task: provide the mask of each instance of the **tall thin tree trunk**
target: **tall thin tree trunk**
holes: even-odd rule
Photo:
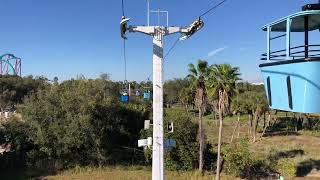
[[[219,129],[218,146],[217,162],[216,176],[216,180],[220,180],[220,171],[221,167],[220,169],[221,162],[220,162],[221,160],[220,159],[222,139],[223,117],[221,106],[220,104],[219,106],[219,120],[220,124]]]
[[[252,125],[252,117],[250,113],[249,112],[248,118],[249,116],[248,127],[248,136],[251,137],[252,131],[251,133]]]
[[[266,126],[266,113],[264,111],[263,116],[263,130]]]
[[[240,136],[240,132],[241,126],[241,122],[239,120],[239,125],[237,135],[238,139]]]
[[[256,142],[256,135],[258,120],[258,114],[259,113],[255,112],[254,115],[253,128],[252,126],[253,130],[253,134],[252,136],[253,138],[253,143]]]
[[[218,121],[217,116],[215,110],[214,113],[214,119],[216,127],[218,126],[218,122],[217,124]]]
[[[265,133],[268,126],[265,126],[263,131],[260,137],[260,139],[263,137]],[[270,125],[271,118],[271,114],[270,112],[268,116],[268,120],[267,124]]]
[[[238,114],[238,117],[236,125],[233,131],[232,136],[230,142],[231,144],[233,141],[234,135],[237,129],[238,128],[240,127],[238,127],[240,123],[240,113],[236,113]],[[239,132],[239,131],[238,130],[238,132]]]
[[[202,117],[202,110],[203,109],[199,108],[199,142],[200,146],[199,151],[199,171],[202,172],[203,170],[203,132]]]

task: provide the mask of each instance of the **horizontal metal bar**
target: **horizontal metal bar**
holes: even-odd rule
[[[278,39],[278,38],[285,37],[287,35],[285,34],[281,35],[275,37],[269,39],[271,40]]]
[[[168,13],[168,11],[160,11],[150,10],[151,13],[159,13],[157,12],[162,13]]]

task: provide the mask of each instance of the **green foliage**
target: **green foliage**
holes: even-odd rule
[[[21,168],[25,166],[26,160],[26,152],[34,147],[33,146],[28,137],[29,131],[30,133],[30,128],[24,123],[14,118],[12,120],[4,124],[0,134],[1,138],[1,140],[0,144],[10,143],[11,147],[11,152],[5,153],[4,155],[0,156],[0,169]]]
[[[239,82],[238,84],[237,82],[237,86],[236,84],[239,93],[243,93],[247,91],[252,91],[261,93],[264,92],[264,85],[257,85],[251,84],[247,82]]]
[[[128,153],[124,147],[135,147],[139,134],[140,129],[143,128],[144,112],[135,105],[122,105],[118,103],[118,95],[113,92],[117,91],[114,83],[113,83],[101,79],[97,80],[76,80],[66,81],[60,84],[54,84],[38,91],[25,100],[25,103],[21,106],[22,116],[26,126],[30,128],[26,134],[29,140],[35,147],[28,151],[29,163],[33,165],[43,166],[43,163],[52,163],[53,168],[77,165],[86,165],[90,164],[94,165],[109,164],[127,162],[129,158],[132,161],[132,153]],[[18,135],[14,137],[22,137]]]
[[[257,159],[255,155],[249,149],[248,139],[241,139],[240,141],[229,145],[223,149],[224,158],[226,165],[226,169],[228,173],[233,175],[237,177],[248,179],[265,179],[275,174],[276,160],[271,156],[265,159]]]
[[[254,159],[252,159],[252,155],[249,150],[249,146],[248,141],[247,139],[243,139],[239,142],[237,142],[233,144],[228,145],[225,149],[223,149],[224,158],[226,162],[226,166],[227,172],[238,177],[242,175],[242,173],[246,171],[249,167],[253,165],[254,161]]]
[[[211,98],[214,98],[218,96],[220,90],[221,91],[225,91],[228,95],[229,99],[235,94],[236,94],[236,82],[240,80],[239,75],[240,77],[239,68],[237,67],[233,67],[229,64],[215,64],[210,66],[209,70],[208,87],[208,93]]]
[[[189,87],[185,87],[187,88],[182,88],[179,93],[179,96],[178,96],[180,103],[184,106],[185,110],[186,108],[187,110],[189,105],[193,105],[194,103],[195,94],[193,90]]]
[[[166,164],[167,168],[177,170],[192,170],[196,166],[198,158],[197,157],[198,153],[197,134],[197,129],[198,129],[197,125],[193,123],[191,119],[184,111],[180,110],[173,110],[169,109],[171,110],[166,111],[165,118],[165,124],[173,121],[174,127],[174,133],[166,133],[166,139],[175,139],[177,147],[171,150],[166,152]]]
[[[11,108],[20,103],[23,101],[24,97],[35,91],[40,88],[46,85],[46,80],[40,77],[41,78],[35,78],[35,79],[31,76],[27,77],[23,77],[23,78],[15,76],[2,76],[0,79],[0,108],[2,109],[7,108]]]
[[[189,83],[188,79],[172,79],[174,80],[169,80],[165,82],[164,87],[164,99],[165,103],[172,105],[173,104],[177,103],[179,100],[179,93],[183,88],[191,86],[190,85],[190,81]]]
[[[268,110],[268,106],[265,94],[262,92],[248,91],[243,93],[242,93],[233,98],[231,105],[231,108],[233,112],[245,113],[252,114],[256,111],[259,115],[267,110]]]
[[[276,168],[282,175],[290,177],[295,177],[296,173],[296,169],[297,169],[296,165],[292,159],[286,158],[282,158],[284,159],[280,159],[277,163]]]

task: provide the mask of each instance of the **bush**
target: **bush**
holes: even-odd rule
[[[73,80],[66,81],[61,84],[54,84],[38,91],[27,98],[21,108],[24,126],[28,127],[28,130],[20,134],[13,135],[16,149],[24,145],[25,139],[34,146],[26,152],[28,156],[28,161],[31,166],[46,167],[56,169],[78,165],[96,165],[130,163],[137,161],[140,157],[132,157],[134,151],[127,149],[136,148],[136,142],[139,136],[139,131],[143,128],[144,112],[138,107],[131,105],[123,105],[118,103],[118,99],[113,83],[107,81],[95,80]],[[12,128],[8,128],[9,133],[20,132]]]
[[[7,122],[8,123],[3,124],[4,128],[2,130],[1,128],[0,138],[1,136],[0,144],[5,143],[9,143],[11,146],[11,152],[5,153],[3,154],[5,155],[0,155],[0,169],[6,169],[21,168],[25,166],[26,162],[27,155],[26,152],[33,148],[33,144],[30,141],[28,137],[28,133],[30,132],[30,128],[24,123],[19,121],[14,118]]]
[[[276,166],[279,171],[282,174],[289,177],[295,177],[296,173],[296,166],[294,162],[290,159],[286,158],[282,159],[281,159],[277,162],[277,166]]]
[[[173,122],[174,126],[174,133],[167,133],[165,127],[165,139],[174,139],[176,142],[176,147],[169,151],[166,151],[166,162],[170,162],[171,166],[176,170],[191,170],[197,166],[198,160],[198,151],[197,134],[198,126],[192,122],[191,118],[182,110],[177,110],[171,109],[166,111],[165,116],[165,125],[170,122]]]
[[[249,148],[248,139],[242,139],[241,141],[227,146],[223,151],[225,156],[224,159],[226,164],[226,168],[227,172],[235,176],[248,179],[261,179],[269,177],[275,178],[273,177],[277,175],[276,174],[273,168],[274,166],[274,162],[271,158],[271,160],[267,159],[259,160],[249,151]]]
[[[249,151],[249,146],[248,141],[247,139],[243,139],[239,142],[237,142],[233,144],[228,145],[225,149],[223,149],[224,158],[226,165],[226,169],[228,173],[238,177],[243,176],[246,171],[254,164],[254,158],[253,160],[252,155]]]

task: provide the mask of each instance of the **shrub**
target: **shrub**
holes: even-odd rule
[[[233,144],[228,145],[223,151],[225,155],[226,168],[227,172],[235,176],[248,179],[258,179],[273,178],[277,177],[278,173],[276,173],[274,169],[276,164],[276,162],[274,158],[261,159],[257,159],[253,153],[249,151],[249,148],[248,139],[243,139],[239,142],[236,142]]]
[[[227,172],[233,175],[238,177],[243,175],[254,163],[254,161],[252,157],[252,155],[249,151],[249,146],[248,141],[247,139],[243,139],[239,142],[238,142],[228,145],[224,150],[223,148],[224,159],[226,163],[226,168]]]
[[[276,166],[279,171],[282,174],[289,177],[295,177],[296,173],[296,166],[294,162],[291,159],[287,158],[283,158],[285,159],[280,159],[277,164],[277,166]]]
[[[71,80],[42,89],[27,98],[21,108],[22,116],[25,124],[29,129],[25,134],[28,140],[33,144],[33,148],[28,152],[29,162],[32,166],[46,167],[45,162],[48,167],[58,168],[79,165],[91,165],[118,164],[136,161],[137,157],[133,158],[132,151],[127,148],[136,147],[136,141],[139,137],[139,132],[143,125],[144,113],[139,108],[132,105],[123,105],[118,103],[114,88],[111,82],[96,80]],[[16,140],[25,136],[17,135]]]

